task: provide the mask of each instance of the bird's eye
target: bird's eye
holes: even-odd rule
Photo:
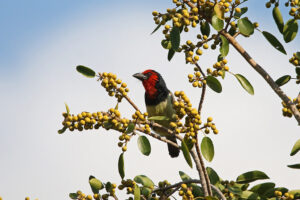
[[[148,79],[151,75],[151,72],[149,72],[146,74],[146,75]]]

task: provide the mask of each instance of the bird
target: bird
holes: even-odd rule
[[[132,76],[141,81],[145,89],[145,99],[146,109],[148,113],[148,117],[159,116],[164,116],[169,120],[154,120],[154,122],[159,124],[167,128],[171,128],[170,122],[176,122],[177,118],[176,117],[176,111],[173,106],[174,98],[173,94],[168,89],[164,80],[160,74],[154,70],[148,69],[141,73],[136,73]],[[160,129],[155,129],[154,127],[153,131],[161,136],[165,137],[169,140],[177,144],[175,135],[171,135],[164,130]],[[173,158],[178,157],[180,150],[176,147],[175,147],[168,143],[168,147],[169,155]]]

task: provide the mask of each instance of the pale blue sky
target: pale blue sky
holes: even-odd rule
[[[50,1],[27,0],[29,1],[12,0],[8,1],[0,0],[0,73],[1,111],[0,120],[2,124],[0,139],[0,195],[6,200],[22,199],[26,196],[45,200],[56,199],[67,199],[68,193],[80,189],[91,194],[88,183],[88,178],[91,173],[103,181],[120,182],[116,164],[120,151],[117,145],[118,134],[105,131],[57,134],[57,130],[61,127],[61,114],[64,110],[64,102],[68,103],[72,112],[105,110],[115,105],[96,81],[84,78],[75,71],[74,67],[79,64],[87,65],[100,72],[109,71],[116,73],[126,82],[131,90],[129,94],[140,108],[144,110],[143,87],[130,75],[148,68],[156,69],[163,75],[170,90],[185,90],[194,104],[197,105],[201,90],[193,89],[187,80],[178,84],[178,79],[186,78],[187,74],[192,72],[192,67],[184,64],[184,56],[176,55],[171,63],[166,60],[166,51],[160,47],[161,36],[159,32],[154,35],[149,34],[155,26],[150,13],[154,10],[165,10],[171,1],[164,2],[160,0],[150,1],[104,1],[96,0],[82,1],[78,0]],[[246,93],[232,76],[227,76],[223,83],[223,94],[217,94],[209,90],[204,104],[203,117],[213,116],[220,132],[219,136],[212,136],[216,150],[215,160],[207,165],[213,167],[223,179],[233,180],[241,173],[255,169],[265,171],[278,186],[286,186],[292,189],[300,188],[300,177],[298,171],[286,168],[287,164],[300,162],[300,156],[288,157],[293,144],[299,137],[299,128],[294,119],[282,118],[280,100],[246,62],[231,47],[228,63],[232,71],[247,76],[255,88],[255,95],[251,96]],[[131,178],[138,174],[147,174],[156,182],[162,179],[169,179],[174,182],[179,180],[178,171],[182,170],[196,178],[196,171],[189,169],[182,156],[177,159],[169,159],[166,145],[152,140],[153,152],[149,157],[144,157],[138,151],[135,138],[133,139],[126,154],[126,177]],[[294,73],[294,67],[288,63],[288,58],[270,46],[258,32],[251,39],[238,38],[249,52],[260,63],[275,77]],[[262,30],[270,28],[272,33],[279,36],[272,18],[271,11],[264,8],[264,1],[250,0],[248,17],[254,21],[258,21]],[[217,52],[205,51],[200,64],[205,67],[211,66],[215,61]],[[300,88],[292,83],[282,88],[291,96],[296,96]],[[293,44],[284,45],[289,55],[298,50],[299,35]],[[134,111],[125,102],[119,106],[122,113],[130,113]]]

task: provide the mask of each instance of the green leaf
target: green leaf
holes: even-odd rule
[[[133,122],[130,122],[128,125],[128,126],[125,132],[126,134],[131,133],[134,131],[135,125]]]
[[[296,74],[300,76],[300,67],[296,67],[295,70]]]
[[[153,30],[151,34],[155,33],[161,26],[163,24],[159,23],[161,24],[157,24],[159,25]]]
[[[173,57],[175,53],[175,51],[171,48],[170,50],[169,48],[168,55],[168,59],[170,62]]]
[[[77,199],[78,198],[78,194],[76,193],[69,193],[69,197],[72,199]]]
[[[289,19],[291,20],[288,20],[284,26],[283,31],[283,36],[286,43],[290,42],[291,41],[296,37],[298,29],[298,24],[297,20],[293,19]]]
[[[238,175],[236,182],[239,183],[248,183],[258,180],[269,179],[269,177],[263,172],[256,170],[254,171],[250,171],[240,175],[239,177]]]
[[[67,104],[65,102],[65,105],[67,113],[68,115],[70,112],[70,110]]]
[[[220,36],[222,43],[220,47],[220,52],[222,56],[222,57],[226,57],[229,51],[229,43],[228,41],[224,36],[220,35]]]
[[[192,162],[190,155],[189,149],[188,148],[185,142],[184,143],[184,139],[181,144],[181,148],[185,159],[188,164],[191,168],[193,167]]]
[[[140,200],[140,189],[136,184],[134,187],[134,200]]]
[[[59,132],[57,133],[61,134],[65,132],[67,128],[66,126],[61,129],[57,131]]]
[[[201,151],[205,159],[210,162],[213,160],[214,154],[214,146],[212,141],[209,137],[205,137],[202,139],[201,146]]]
[[[170,120],[168,117],[164,116],[151,116],[153,117],[149,117],[148,120],[151,121],[153,120],[158,121],[166,121]]]
[[[104,121],[103,123],[103,127],[108,130],[109,129],[113,127],[113,124],[109,121]]]
[[[123,180],[125,176],[124,158],[124,153],[121,153],[119,157],[118,164],[118,170],[120,175]]]
[[[264,195],[267,191],[274,188],[275,187],[275,183],[269,182],[265,183],[262,183],[254,186],[249,190],[260,195]]]
[[[214,91],[218,93],[221,93],[222,91],[222,86],[220,82],[215,77],[211,76],[207,76],[206,78],[206,82],[209,87]]]
[[[234,18],[238,19],[249,10],[248,9],[247,7],[243,7],[242,9],[241,7],[241,12],[239,13],[235,12],[234,14]]]
[[[288,165],[289,168],[298,169],[300,169],[300,163],[296,164]]]
[[[295,56],[299,61],[300,59],[300,52],[296,52],[295,55]]]
[[[243,191],[241,190],[242,189],[236,186],[229,186],[228,189],[231,193],[238,195],[241,195]]]
[[[240,196],[241,199],[253,200],[257,200],[258,199],[258,195],[250,191],[243,191],[241,195]]]
[[[298,140],[297,140],[293,147],[291,152],[290,155],[291,156],[295,155],[300,149],[300,139]]]
[[[171,49],[172,48],[171,41],[167,40],[162,40],[161,43],[162,47],[166,49]]]
[[[246,36],[249,36],[253,34],[254,32],[254,25],[250,22],[248,18],[241,18],[243,19],[239,19],[237,24],[238,28],[241,33],[242,34]]]
[[[275,82],[279,87],[284,85],[290,81],[291,77],[290,75],[286,75],[284,76],[283,76],[277,79]]]
[[[273,47],[284,54],[286,54],[286,52],[283,46],[275,36],[268,32],[264,31],[262,33],[263,35]]]
[[[93,70],[87,67],[80,65],[79,64],[76,68],[77,71],[83,75],[89,78],[94,78],[96,74]]]
[[[176,26],[174,26],[171,31],[170,34],[170,38],[172,49],[175,51],[177,51],[179,47],[180,43],[180,31],[178,27]]]
[[[214,8],[214,12],[215,14],[219,19],[224,20],[224,16],[225,10],[223,6],[222,6],[218,3],[216,4],[215,4]]]
[[[208,22],[206,21],[202,21],[200,25],[200,28],[202,35],[206,35],[208,37],[210,34],[210,26]]]
[[[191,179],[191,177],[187,175],[187,174],[182,171],[179,171],[179,174],[182,180],[182,181],[186,181]]]
[[[144,175],[139,175],[135,177],[134,180],[134,181],[143,185],[144,187],[153,188],[154,184],[152,180],[146,176]]]
[[[142,187],[141,190],[141,194],[146,197],[149,197],[151,195],[152,191],[151,189],[146,187]]]
[[[273,9],[272,13],[273,15],[274,20],[277,26],[279,31],[281,32],[279,33],[283,33],[284,22],[279,8],[277,7],[279,6],[275,6]]]
[[[254,90],[251,84],[243,75],[239,74],[235,74],[235,76],[241,85],[248,93],[252,95],[254,94]]]
[[[143,154],[147,156],[149,156],[151,152],[151,146],[149,141],[146,136],[139,136],[138,140],[137,141],[139,150],[143,153],[141,154]]]
[[[208,167],[206,167],[206,170],[209,177],[210,181],[211,184],[216,185],[219,183],[220,183],[220,179],[218,175],[212,168]]]
[[[97,179],[93,176],[90,176],[89,179],[89,183],[94,194],[98,194],[100,189],[104,188],[103,187],[103,185],[101,181]]]
[[[111,182],[107,182],[105,185],[105,188],[107,192],[111,192],[112,188],[113,190]]]
[[[212,17],[212,24],[213,28],[217,31],[221,31],[223,29],[224,25],[224,21],[220,19],[215,15]]]

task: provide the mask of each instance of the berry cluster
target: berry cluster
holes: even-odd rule
[[[298,67],[296,66],[300,66],[300,58],[299,57],[300,53],[298,52],[296,53],[294,53],[292,57],[292,58],[289,59],[289,62],[295,66]]]
[[[181,198],[184,200],[194,200],[194,196],[192,192],[192,187],[189,187],[185,184],[181,184],[181,189],[179,191],[179,195],[183,197]]]
[[[166,39],[162,41],[163,48],[169,49],[171,48],[170,35],[174,27],[178,27],[182,31],[188,32],[190,26],[194,28],[199,24],[204,30],[204,26],[209,26],[206,20],[211,19],[212,15],[216,12],[222,13],[220,17],[224,18],[227,21],[231,19],[229,16],[225,17],[223,16],[231,10],[240,13],[241,9],[237,7],[240,3],[240,0],[220,0],[216,1],[208,0],[193,0],[189,3],[194,3],[194,6],[189,7],[181,0],[173,0],[173,2],[176,6],[176,8],[168,8],[166,13],[160,13],[156,11],[152,11],[153,18],[156,24],[160,25],[158,26],[164,25],[164,30],[162,31]],[[209,47],[208,43],[210,40],[214,40],[214,42],[211,46],[212,49],[216,49],[217,46],[220,42],[219,38],[215,33],[208,39],[209,32],[205,34],[205,30],[201,33],[204,35],[198,34],[197,37],[198,40],[194,43],[188,39],[185,44],[181,45],[176,51],[181,52],[183,49],[185,54],[187,64],[188,63],[193,64],[199,60],[199,56],[203,54],[201,48],[206,49],[210,48]]]
[[[203,84],[207,84],[206,83],[205,77],[201,77],[201,74],[197,67],[195,67],[194,70],[195,71],[193,76],[193,74],[188,74],[188,77],[190,84],[191,82],[193,87],[197,87],[202,88]]]
[[[121,181],[121,185],[118,186],[119,191],[120,190],[123,190],[125,187],[127,190],[127,194],[133,194],[135,185],[136,185],[136,182],[134,180],[128,179],[127,180],[123,180]]]
[[[115,74],[111,73],[103,72],[105,73],[99,73],[99,81],[101,81],[101,85],[105,88],[109,95],[110,96],[115,96],[118,100],[118,102],[122,102],[121,101],[124,96],[127,96],[127,94],[129,91],[128,87],[127,89],[127,84],[121,81],[121,79],[117,79],[117,77]]]
[[[289,192],[284,193],[284,194],[283,196],[281,191],[277,191],[277,189],[274,193],[274,195],[275,195],[277,199],[292,200],[294,199],[294,195],[292,194],[287,193]]]
[[[283,101],[282,103],[282,107],[283,105],[282,112],[283,116],[291,118],[293,116],[292,112]],[[292,100],[294,101],[293,102],[296,106],[300,113],[300,101],[296,98]]]
[[[173,122],[171,122],[170,125],[171,127],[175,128],[176,133],[185,133],[185,139],[189,139],[193,144],[196,143],[196,135],[198,131],[205,128],[205,133],[209,133],[211,128],[216,135],[218,132],[214,123],[212,123],[212,119],[210,116],[207,120],[207,124],[206,122],[203,127],[199,127],[202,123],[200,114],[198,113],[197,109],[193,108],[192,107],[192,103],[191,105],[190,101],[183,91],[177,91],[176,90],[175,95],[177,98],[173,105],[178,117],[178,119],[183,119],[181,118],[185,117],[185,122],[183,125],[181,121]]]
[[[207,69],[207,74],[209,74],[216,77],[219,76],[223,77],[225,76],[225,72],[228,71],[229,71],[229,67],[225,64],[227,64],[227,60],[225,59],[224,59],[220,61],[215,63],[213,66],[214,70],[213,70],[210,68]]]
[[[64,121],[62,122],[63,126],[68,128],[71,131],[78,130],[78,131],[93,129],[98,129],[102,127],[108,130],[113,129],[117,130],[121,132],[125,131],[128,125],[129,121],[128,119],[124,118],[120,118],[121,116],[120,112],[116,109],[112,108],[110,108],[108,112],[96,112],[98,113],[83,112],[76,115],[73,114],[63,113]]]

